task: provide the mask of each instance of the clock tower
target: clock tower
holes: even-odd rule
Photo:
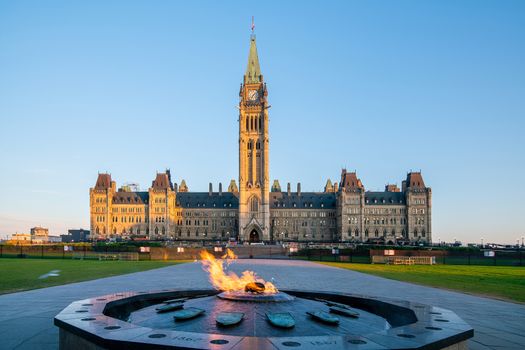
[[[239,239],[243,241],[258,242],[270,240],[269,182],[269,147],[267,90],[260,69],[256,45],[256,36],[252,33],[250,40],[250,48],[247,67],[240,90],[239,115],[239,228]]]

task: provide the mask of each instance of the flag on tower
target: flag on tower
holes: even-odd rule
[[[253,33],[255,27],[254,20],[254,16],[252,16],[252,20],[251,29]]]

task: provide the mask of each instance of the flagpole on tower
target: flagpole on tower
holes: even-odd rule
[[[251,35],[252,39],[255,38],[254,30],[255,28],[254,20],[254,16],[252,16],[251,31],[252,32]]]

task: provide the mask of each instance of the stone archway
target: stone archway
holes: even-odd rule
[[[256,229],[252,229],[249,235],[249,242],[252,243],[259,243],[261,241],[259,233]]]

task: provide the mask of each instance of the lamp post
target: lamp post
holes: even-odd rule
[[[522,236],[521,239],[521,247],[524,247],[524,236]]]
[[[481,248],[484,248],[484,240],[482,236],[481,241]]]

